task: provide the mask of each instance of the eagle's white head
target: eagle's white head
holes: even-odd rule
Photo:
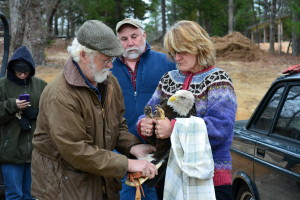
[[[168,99],[167,105],[168,105],[173,108],[173,110],[181,116],[186,116],[192,108],[194,104],[195,99],[193,94],[190,91],[186,90],[178,90],[177,92]]]

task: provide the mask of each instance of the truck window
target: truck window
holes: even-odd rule
[[[281,86],[274,92],[274,94],[261,113],[261,114],[253,124],[250,128],[259,129],[265,132],[269,132],[270,129],[279,103],[283,93],[284,88],[285,87]]]
[[[278,119],[277,123],[275,125],[274,133],[300,141],[300,90],[300,86],[292,86],[289,91],[283,107]]]

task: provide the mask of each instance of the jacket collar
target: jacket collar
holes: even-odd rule
[[[81,75],[73,62],[72,57],[69,57],[64,67],[64,74],[65,78],[69,84],[75,86],[88,87],[88,86],[85,82],[84,78]]]

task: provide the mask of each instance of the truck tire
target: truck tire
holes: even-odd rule
[[[243,184],[240,188],[237,194],[237,196],[236,200],[255,200],[254,196],[249,188],[246,184]]]

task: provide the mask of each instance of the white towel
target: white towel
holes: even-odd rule
[[[188,118],[177,118],[171,137],[171,147],[165,181],[164,194],[164,200],[216,200],[213,182],[214,166],[213,158],[210,145],[208,138],[206,126],[204,121],[202,118],[194,117]]]

